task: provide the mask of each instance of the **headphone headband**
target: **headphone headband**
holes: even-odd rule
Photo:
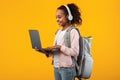
[[[68,20],[72,21],[73,19],[73,17],[69,8],[67,5],[64,5],[68,12]]]

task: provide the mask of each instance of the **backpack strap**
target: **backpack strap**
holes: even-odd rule
[[[80,33],[78,29],[74,27],[69,27],[65,34],[64,39],[65,46],[69,47],[70,48],[71,47],[70,34],[70,33],[72,29],[76,29],[80,36]]]
[[[70,34],[70,33],[73,28],[74,27],[69,27],[65,34],[64,39],[65,46],[69,47],[70,48],[71,47]]]
[[[79,35],[79,39],[82,39],[80,38],[80,36],[81,38],[80,33],[78,29],[74,27],[70,27],[70,29],[69,27],[65,34],[64,39],[65,46],[69,47],[70,48],[71,47],[70,34],[70,33],[72,29],[76,29]],[[77,68],[75,69],[79,70],[79,65],[78,65],[76,60],[74,56],[71,56],[74,68]],[[80,41],[80,40],[79,41],[79,53],[81,50],[80,46],[81,48]],[[79,73],[75,71],[75,74]]]

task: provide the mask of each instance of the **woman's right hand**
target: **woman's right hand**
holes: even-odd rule
[[[53,47],[48,47],[44,49],[46,50],[50,53],[45,54],[47,58],[48,57],[50,57],[54,54],[49,52],[52,48]]]
[[[53,53],[45,53],[46,57],[49,57],[53,55]],[[51,51],[52,47],[46,47],[48,48],[44,48],[44,49],[49,51],[50,49]],[[40,51],[36,46],[34,49],[39,52],[40,52]]]

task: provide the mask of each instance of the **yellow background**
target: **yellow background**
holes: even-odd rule
[[[82,15],[83,23],[79,28],[81,30],[81,34],[85,36],[91,35],[93,36],[92,45],[92,53],[94,61],[92,74],[90,80],[120,80],[120,48],[120,28],[119,30],[120,24],[120,1],[118,0],[0,0],[0,80],[52,80],[54,79],[53,74],[53,67],[51,64],[51,59],[53,58],[47,58],[42,54],[37,52],[31,48],[30,40],[28,30],[31,29],[37,29],[40,31],[40,35],[43,46],[44,47],[51,46],[53,42],[54,38],[54,34],[55,32],[59,27],[56,22],[55,16],[56,10],[56,8],[62,4],[64,4],[74,2],[80,7]]]

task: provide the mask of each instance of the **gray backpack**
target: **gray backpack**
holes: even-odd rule
[[[75,78],[76,77],[79,79],[83,78],[87,79],[90,78],[92,70],[93,61],[92,56],[90,51],[91,45],[91,39],[92,37],[91,36],[87,37],[82,37],[80,34],[79,30],[78,29],[74,27],[70,27],[66,32],[64,38],[65,46],[70,47],[71,47],[70,40],[70,32],[72,29],[76,29],[78,32],[80,36],[79,41],[79,54],[77,58],[77,62],[76,60],[73,56],[72,59],[75,66],[76,74]]]

